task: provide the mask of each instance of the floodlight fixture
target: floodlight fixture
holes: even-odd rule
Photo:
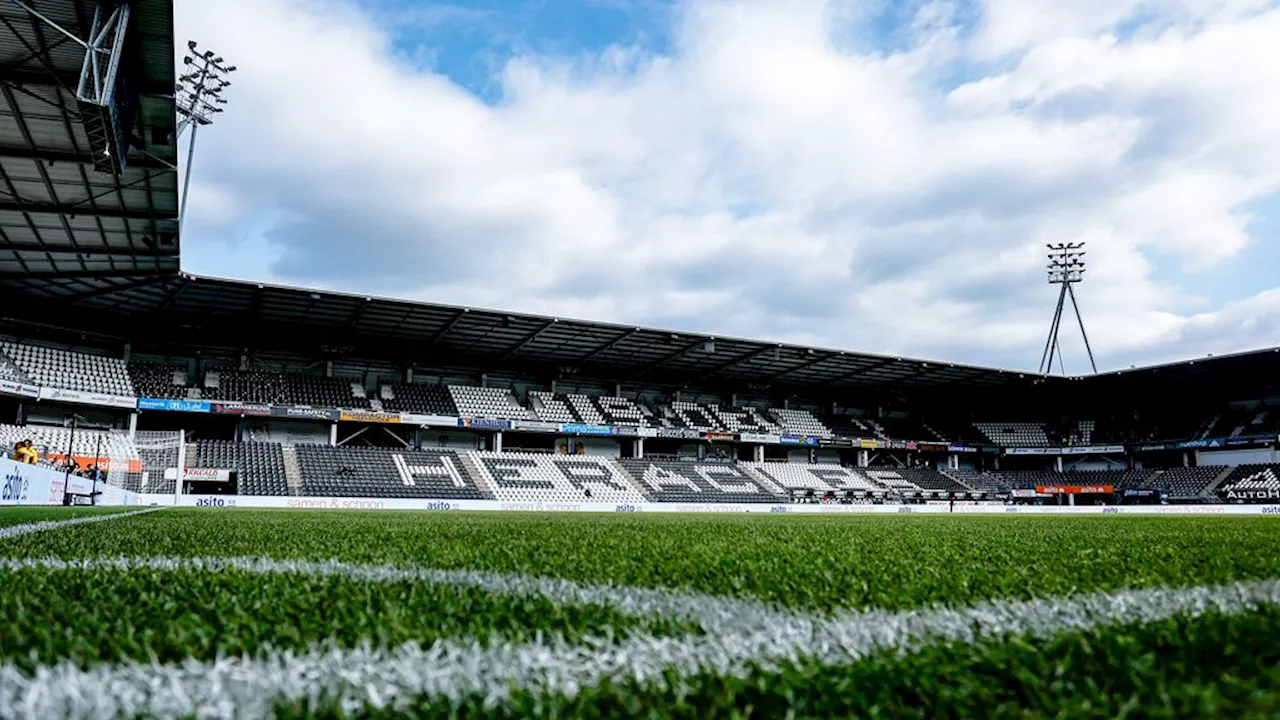
[[[1085,270],[1085,242],[1067,243],[1046,243],[1048,251],[1047,282],[1060,287],[1057,303],[1039,368],[1040,373],[1047,374],[1051,371],[1056,351],[1060,369],[1065,373],[1059,341],[1060,328],[1066,302],[1069,299],[1074,310],[1093,372],[1098,372],[1073,286],[1083,281]]]
[[[183,64],[191,68],[190,72],[180,77],[175,92],[175,102],[180,119],[177,130],[178,137],[189,127],[191,131],[179,212],[179,234],[185,219],[185,210],[188,198],[197,132],[200,126],[211,124],[215,115],[224,111],[227,100],[221,96],[222,90],[231,84],[224,77],[236,68],[223,66],[224,58],[210,50],[198,51],[198,42],[190,39],[187,44],[190,54],[183,57]]]

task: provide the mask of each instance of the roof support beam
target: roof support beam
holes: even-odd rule
[[[638,374],[644,374],[684,355],[712,340],[713,339],[704,337],[699,339],[694,342],[683,347],[681,349],[667,355],[637,369]]]
[[[92,166],[94,162],[93,158],[83,154],[38,148],[38,149],[16,147],[7,145],[0,147],[0,158],[26,159],[54,163],[62,162],[67,164],[88,165]],[[144,156],[130,159],[128,165],[128,169],[173,170],[172,166],[150,157]]]
[[[165,282],[170,279],[162,276],[155,276],[111,286],[99,288],[81,293],[75,293],[72,297],[73,302],[78,302],[106,295],[138,289]]]
[[[176,220],[176,212],[150,212],[146,211],[114,208],[94,208],[78,205],[5,201],[0,201],[0,211],[39,214],[66,215],[74,216],[79,215],[150,221],[157,220]]]
[[[635,328],[624,332],[616,338],[605,345],[601,346],[576,360],[576,364],[580,365],[616,347],[627,340],[643,331],[639,328]]]
[[[892,359],[885,359],[869,366],[865,366],[853,371],[838,376],[829,380],[818,383],[818,387],[823,387],[833,385],[843,381],[855,378],[877,369],[894,363],[899,361]]]
[[[432,337],[431,344],[439,343],[470,311],[466,308],[460,308],[445,326]]]
[[[779,345],[772,345],[753,350],[735,357],[727,361],[712,367],[702,372],[703,375],[712,375],[735,365],[755,359],[755,358],[768,352],[779,351],[782,347]]]
[[[178,253],[172,250],[164,251],[149,248],[139,249],[132,249],[125,247],[109,247],[89,245],[76,247],[47,245],[39,243],[25,242],[4,242],[0,239],[0,252],[32,252],[56,254],[73,254],[87,256],[96,255],[118,257],[139,257],[156,258],[169,257],[178,258]]]
[[[838,357],[844,353],[828,353],[816,358],[767,377],[770,382],[795,372],[810,368],[833,358]]]
[[[521,350],[559,322],[558,319],[551,319],[536,330],[528,335],[517,344],[501,356],[500,360],[504,361],[509,359]]]
[[[37,69],[27,66],[0,65],[0,83],[8,83],[20,86],[41,87],[61,87],[73,93],[80,80],[79,73],[68,73],[64,72],[52,73],[42,69]],[[140,94],[146,96],[155,96],[168,97],[174,94],[174,85],[147,81],[143,78],[140,82]]]
[[[36,271],[21,273],[0,273],[0,277],[11,277],[21,279],[130,279],[146,277],[178,277],[178,271],[176,267],[170,270],[154,269],[143,269],[127,271],[111,270],[98,271],[94,270],[60,271]]]

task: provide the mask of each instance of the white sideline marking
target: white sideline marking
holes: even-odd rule
[[[293,574],[340,577],[362,582],[419,582],[437,585],[477,589],[504,596],[541,597],[558,604],[605,606],[627,615],[644,618],[665,618],[695,622],[709,632],[738,630],[801,617],[758,600],[730,598],[691,592],[582,583],[556,578],[464,570],[451,570],[356,564],[333,561],[283,560],[261,557],[143,557],[70,560],[55,558],[0,558],[0,572],[28,569],[57,570],[90,570],[97,569],[213,572],[228,571],[268,575]]]
[[[705,673],[743,677],[755,667],[771,670],[795,660],[831,665],[848,664],[878,653],[904,653],[942,642],[976,643],[1014,634],[1039,638],[1111,624],[1148,623],[1179,616],[1195,617],[1211,611],[1234,615],[1256,607],[1280,605],[1280,579],[1214,587],[1136,590],[1027,601],[993,601],[970,608],[846,613],[832,619],[775,614],[741,618],[736,628],[710,634],[679,637],[635,636],[619,643],[601,639],[573,645],[557,637],[522,645],[445,641],[426,647],[411,643],[392,649],[326,647],[299,654],[266,650],[255,657],[186,662],[179,665],[134,662],[82,669],[67,660],[26,675],[9,662],[0,666],[0,719],[17,718],[133,716],[249,718],[269,716],[273,703],[333,700],[349,713],[367,706],[395,710],[418,696],[453,702],[478,696],[490,707],[502,703],[514,689],[539,690],[573,696],[604,681],[664,684],[669,677]],[[94,565],[66,563],[67,569]]]
[[[83,524],[100,522],[134,516],[163,509],[162,507],[149,507],[140,510],[118,513],[95,515],[56,521],[43,521],[0,527],[0,541],[28,534],[58,529]]]

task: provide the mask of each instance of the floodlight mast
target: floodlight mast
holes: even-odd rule
[[[221,95],[222,91],[232,84],[226,77],[237,70],[235,66],[225,65],[223,58],[208,50],[200,52],[196,41],[192,40],[188,42],[188,53],[183,59],[183,66],[189,70],[179,77],[175,90],[175,102],[180,119],[177,131],[178,138],[189,126],[191,130],[188,153],[181,194],[178,225],[179,237],[185,220],[185,210],[190,190],[190,184],[197,131],[200,126],[211,124],[215,115],[224,111],[227,101]]]
[[[1056,351],[1060,370],[1065,374],[1059,337],[1061,322],[1066,302],[1069,298],[1074,310],[1093,372],[1097,374],[1097,368],[1073,287],[1082,281],[1085,270],[1084,251],[1085,242],[1067,243],[1047,244],[1049,263],[1047,267],[1048,282],[1052,285],[1060,285],[1060,290],[1051,326],[1038,371],[1042,374],[1049,374],[1052,369],[1053,359]]]

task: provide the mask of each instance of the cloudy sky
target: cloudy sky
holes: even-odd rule
[[[183,262],[190,272],[407,298],[1020,368],[1035,367],[1057,296],[1044,277],[1044,243],[1087,241],[1089,268],[1079,296],[1099,364],[1106,369],[1280,344],[1280,2],[1268,0],[488,0],[451,4],[402,0],[177,0],[177,37],[197,39],[238,66],[227,112],[200,136]],[[1081,373],[1087,363],[1077,332],[1064,335],[1066,368]]]

